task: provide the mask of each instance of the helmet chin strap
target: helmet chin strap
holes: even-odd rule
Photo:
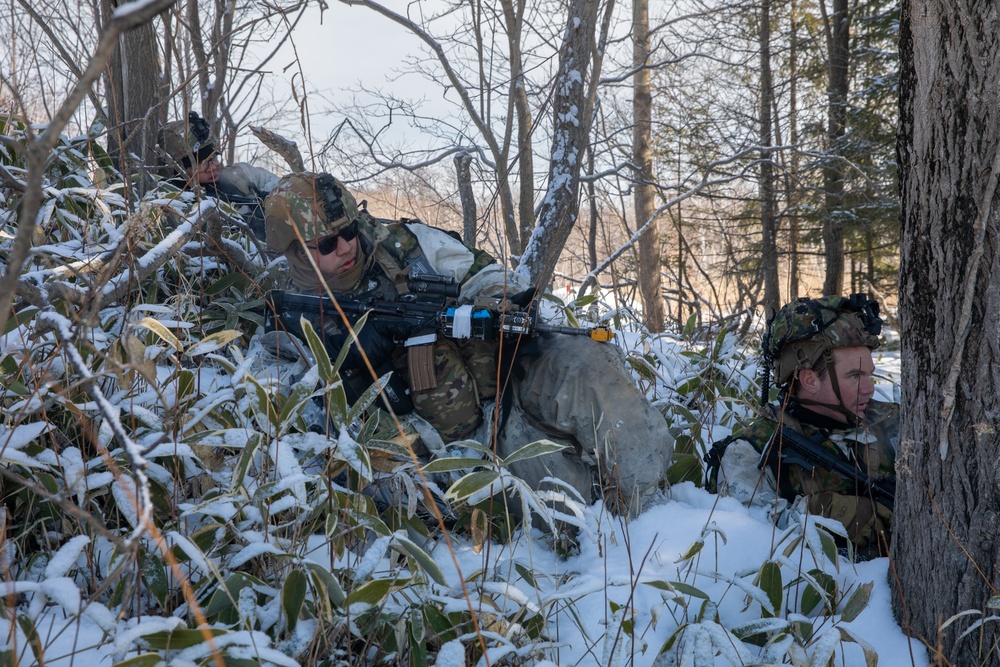
[[[806,399],[800,396],[796,396],[797,402],[805,407],[814,406],[820,406],[837,412],[845,417],[849,425],[854,426],[858,426],[860,422],[860,417],[845,406],[840,390],[833,357],[831,351],[826,351],[823,355],[823,360],[826,366],[833,390],[838,400],[837,404],[829,404],[817,401]]]

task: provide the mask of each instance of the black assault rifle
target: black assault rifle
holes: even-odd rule
[[[454,306],[447,303],[459,294],[459,287],[453,279],[442,276],[421,274],[408,279],[409,293],[392,300],[377,297],[365,297],[355,300],[338,298],[336,304],[330,298],[323,296],[295,294],[277,290],[270,291],[266,298],[268,305],[265,310],[266,330],[275,330],[274,318],[284,322],[297,321],[302,314],[319,314],[339,318],[337,304],[352,323],[363,314],[368,313],[368,321],[375,322],[381,321],[406,325],[416,331],[437,331],[450,338],[469,338],[486,341],[497,340],[502,336],[533,335],[540,333],[554,333],[585,336],[603,342],[612,340],[614,333],[607,327],[581,328],[551,325],[538,321],[534,312],[523,311],[501,312],[496,306]]]
[[[818,466],[846,480],[855,480],[858,496],[869,496],[889,510],[893,510],[895,491],[895,477],[871,478],[864,472],[840,458],[821,445],[826,438],[821,433],[810,438],[782,425],[775,432],[762,453],[758,466],[762,470],[766,464],[776,471],[779,457],[782,465],[797,465],[812,473]]]

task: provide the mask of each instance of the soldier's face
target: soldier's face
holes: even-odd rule
[[[218,180],[221,169],[221,163],[218,155],[213,156],[203,161],[196,167],[189,169],[192,177],[197,177],[199,183],[204,185],[214,183]]]
[[[823,405],[808,405],[810,409],[842,421],[847,421],[842,414],[833,409],[824,409],[825,405],[835,406],[839,404],[858,417],[862,417],[869,401],[874,396],[874,387],[872,377],[875,369],[870,349],[863,346],[850,347],[833,349],[834,367],[840,392],[839,400],[831,378],[827,375],[816,380],[815,393],[810,399]]]
[[[340,235],[336,247],[328,254],[321,254],[315,243],[309,244],[307,247],[320,270],[324,274],[332,276],[338,275],[347,271],[354,267],[357,256],[357,236],[348,241]]]

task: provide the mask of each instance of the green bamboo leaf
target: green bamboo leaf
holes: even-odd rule
[[[169,345],[178,351],[182,351],[183,346],[174,334],[165,326],[157,320],[147,316],[134,325],[134,326],[147,328]]]
[[[518,449],[503,460],[503,465],[508,466],[512,463],[562,451],[566,447],[546,439],[542,439],[528,444]]]
[[[460,440],[458,441],[450,442],[449,446],[454,448],[469,449],[483,453],[485,457],[491,458],[493,455],[493,449],[473,440]]]
[[[758,575],[757,582],[758,587],[762,589],[767,596],[772,606],[771,610],[762,609],[762,616],[767,617],[780,616],[780,610],[782,609],[783,589],[782,576],[779,564],[773,561],[767,561],[762,566]]]
[[[696,392],[702,385],[702,379],[699,377],[694,377],[678,385],[675,391],[681,395],[686,395]]]
[[[300,319],[300,324],[307,341],[308,346],[313,353],[317,363],[318,372],[321,379],[327,383],[332,383],[336,378],[336,374],[330,360],[325,346],[313,327],[311,322],[303,315]]]
[[[256,432],[250,435],[236,462],[230,485],[230,491],[234,492],[243,486],[244,480],[251,464],[253,461],[255,452],[261,442],[262,438],[261,434]]]
[[[260,580],[245,573],[235,573],[228,576],[224,581],[221,586],[217,586],[203,609],[206,618],[213,622],[235,623],[239,620],[237,608],[241,590],[256,583],[261,584]]]
[[[289,421],[295,418],[301,413],[303,406],[310,402],[315,391],[315,386],[311,386],[300,381],[293,386],[289,395],[283,399],[279,419],[279,423],[283,425],[283,431],[287,426]]]
[[[683,623],[669,636],[662,646],[658,654],[658,655],[665,654],[673,650],[676,643],[684,634],[689,627],[689,623]]]
[[[873,582],[869,582],[859,586],[853,593],[844,607],[841,617],[843,621],[848,622],[854,621],[858,616],[868,605],[873,587]]]
[[[437,583],[443,586],[447,586],[447,582],[442,571],[435,561],[421,548],[416,544],[407,538],[397,534],[391,548],[413,558],[417,562],[421,569]]]
[[[499,472],[495,470],[484,470],[467,474],[453,484],[445,494],[446,499],[451,499],[459,502],[467,498],[478,491],[497,482],[500,476]]]
[[[699,538],[694,541],[682,555],[676,560],[673,562],[678,563],[689,560],[699,553],[703,548],[705,544],[704,539]]]
[[[243,279],[243,274],[237,271],[233,271],[206,287],[204,291],[206,295],[214,295],[222,292],[239,282]]]
[[[113,667],[155,667],[163,663],[163,657],[157,653],[146,653],[129,658],[119,662],[114,663]]]
[[[142,560],[141,573],[141,577],[148,590],[153,596],[162,608],[166,608],[169,589],[166,574],[165,565],[160,557],[156,554],[147,552]]]
[[[36,664],[44,664],[44,654],[45,650],[42,644],[40,637],[34,624],[31,618],[25,614],[22,613],[17,615],[17,621],[36,659]]]
[[[772,634],[788,631],[789,627],[789,623],[786,619],[776,618],[757,618],[730,628],[731,632],[742,640],[745,640],[750,637],[767,633]]]
[[[661,580],[649,580],[641,583],[657,589],[674,593],[678,593],[705,600],[709,600],[709,595],[697,588],[686,583]]]
[[[346,595],[338,580],[327,570],[317,563],[307,562],[306,564],[309,569],[314,579],[314,585],[318,591],[325,592],[334,607],[338,608],[342,608],[346,600]]]
[[[836,543],[833,537],[825,530],[818,530],[823,552],[829,561],[834,564],[837,570],[839,571],[839,555]]]
[[[14,329],[32,320],[39,311],[39,309],[35,307],[26,307],[19,311],[9,318],[2,333],[5,335],[9,333]]]
[[[807,584],[802,597],[802,610],[803,614],[809,615],[821,605],[820,613],[828,614],[831,601],[837,598],[837,583],[833,577],[819,569],[809,570],[809,574],[822,589],[817,589],[811,582]]]
[[[276,427],[278,426],[279,411],[270,398],[265,388],[251,375],[247,375],[246,380],[250,385],[252,391],[248,391],[248,396],[251,400],[251,406],[260,418],[261,414],[269,423]]]
[[[427,646],[423,614],[419,606],[413,606],[410,611],[409,620],[407,624],[409,632],[410,660],[410,667],[426,667],[428,663]]]
[[[685,324],[681,334],[683,339],[690,339],[694,331],[695,327],[697,323],[697,313],[692,313],[689,317]]]
[[[302,570],[294,569],[289,574],[284,583],[281,594],[281,604],[287,618],[287,626],[290,633],[294,630],[305,601],[307,585],[307,577]]]
[[[351,344],[353,344],[353,337],[349,336],[346,338],[346,342],[342,347],[338,354],[335,366],[336,369],[340,369],[349,351]],[[369,312],[367,312],[355,321],[352,328],[355,334],[359,333],[365,325],[367,321]]]
[[[514,565],[515,569],[526,582],[533,588],[539,588],[538,584],[531,569],[521,563],[515,562]]]
[[[388,384],[391,372],[379,378],[368,387],[354,403],[347,417],[347,423],[352,423],[375,402],[383,388]]]
[[[216,637],[229,633],[222,629],[207,629],[203,630],[182,628],[171,631],[161,631],[142,636],[142,638],[153,650],[178,650],[199,645],[205,641],[207,634]]]
[[[656,376],[655,370],[646,359],[635,355],[628,355],[626,359],[631,368],[645,380],[654,380]]]
[[[401,588],[410,582],[410,578],[397,578],[393,579],[378,579],[370,581],[354,589],[347,598],[347,604],[350,605],[360,603],[374,606],[380,604],[391,591]]]
[[[377,516],[371,513],[362,511],[349,507],[345,509],[346,515],[351,519],[352,527],[358,528],[362,528],[373,531],[380,536],[386,536],[391,535],[391,532],[386,524]]]

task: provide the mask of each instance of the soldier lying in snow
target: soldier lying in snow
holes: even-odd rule
[[[265,196],[278,181],[278,176],[267,170],[245,163],[236,163],[225,166],[221,165],[216,141],[212,135],[208,123],[196,113],[191,111],[188,120],[180,120],[167,123],[158,131],[157,144],[175,165],[184,169],[170,181],[182,189],[191,189],[197,185],[206,194],[231,204],[241,216],[258,239],[264,240],[264,221],[263,204]]]
[[[484,421],[483,404],[491,400],[511,408],[496,439],[497,453],[503,457],[534,440],[547,438],[569,446],[566,451],[512,464],[511,470],[535,489],[544,477],[557,477],[571,484],[589,503],[603,496],[612,508],[636,515],[662,485],[671,460],[673,441],[664,419],[632,382],[619,349],[581,336],[542,334],[528,341],[459,339],[433,335],[428,339],[406,341],[416,332],[405,324],[369,321],[359,334],[359,341],[378,377],[389,369],[399,378],[396,414],[411,409],[432,425],[445,443],[471,437],[490,444],[492,420]],[[375,295],[380,299],[397,299],[409,289],[408,277],[429,274],[453,279],[461,288],[455,306],[492,298],[502,304],[506,295],[520,293],[518,308],[526,306],[532,292],[485,252],[469,248],[447,232],[413,221],[378,221],[361,209],[344,185],[328,174],[301,173],[283,177],[265,201],[267,240],[270,250],[284,254],[290,265],[291,291],[319,295],[328,288],[340,298],[356,300]],[[324,343],[333,358],[345,344],[355,345],[338,313],[312,314],[313,327],[324,336]],[[371,384],[371,374],[357,350],[348,355],[344,372]],[[509,386],[498,370],[500,348],[519,350],[511,365]],[[283,322],[289,332],[298,334],[298,323]]]

